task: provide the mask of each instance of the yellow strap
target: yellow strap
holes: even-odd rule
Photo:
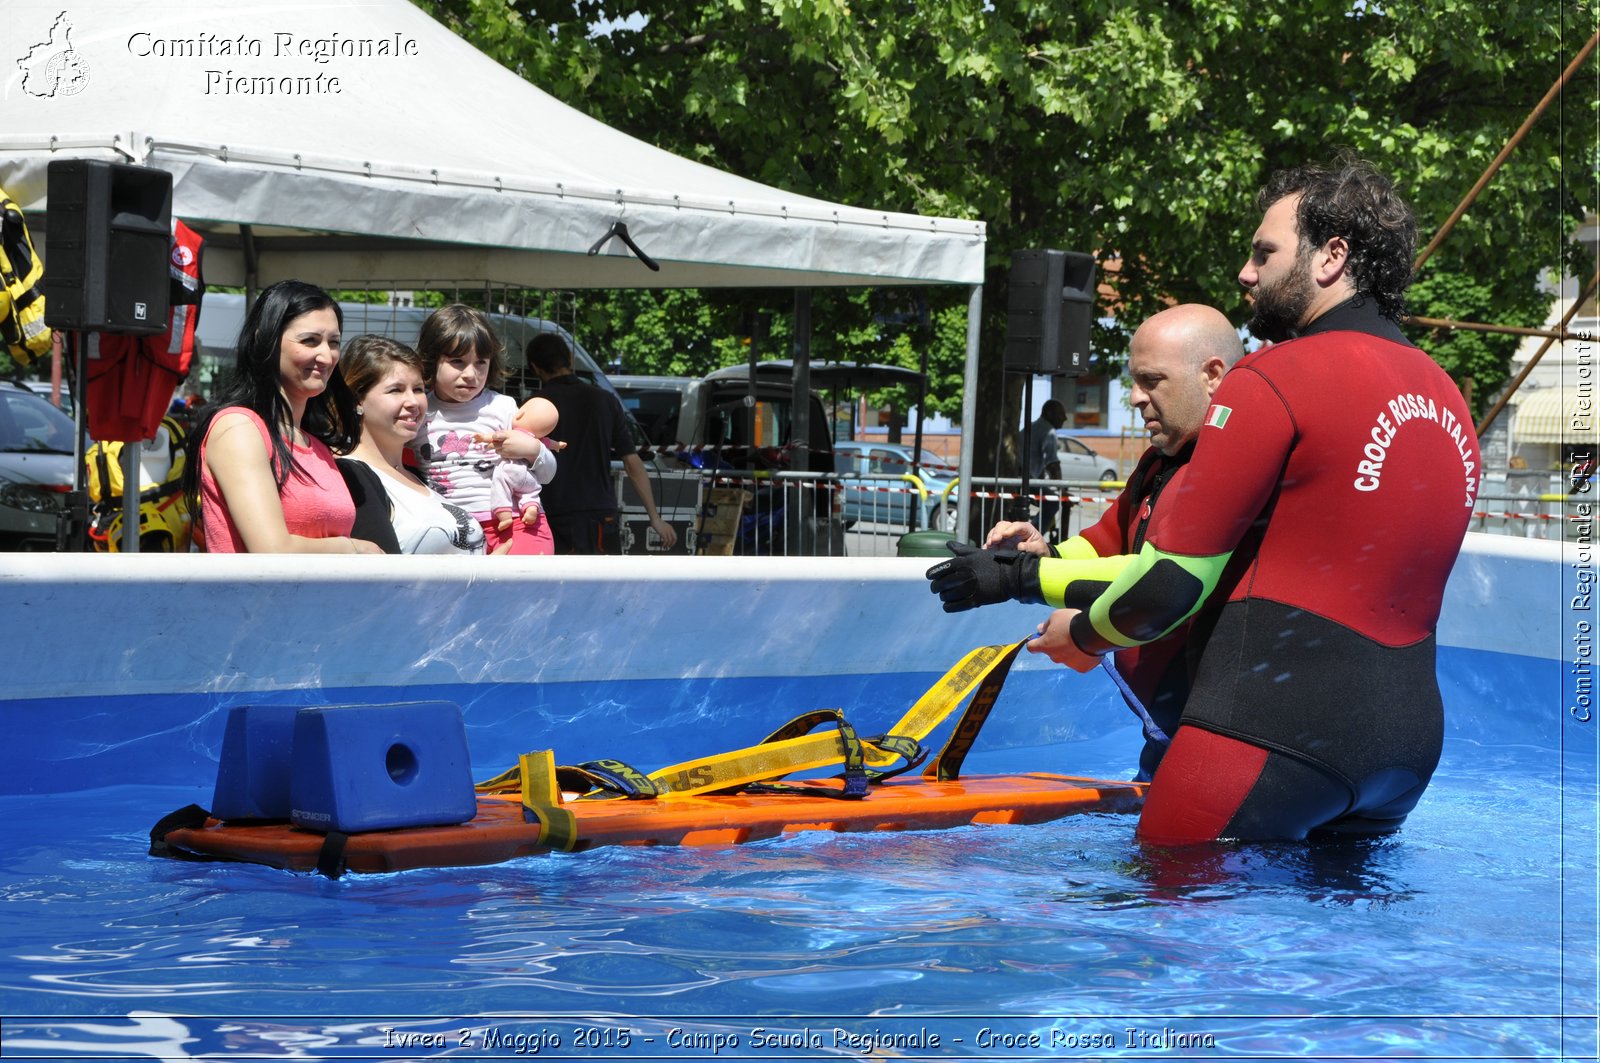
[[[519,764],[487,780],[475,784],[475,792],[480,793],[502,793],[515,792],[521,790],[521,765]]]
[[[920,741],[942,723],[976,685],[1016,651],[1012,645],[991,645],[977,648],[967,654],[924,694],[888,733],[908,736]]]
[[[854,753],[840,728],[830,731],[766,741],[753,746],[670,765],[649,774],[648,778],[660,791],[657,799],[670,800],[738,786],[848,762]],[[1018,646],[992,645],[971,650],[914,703],[887,735],[921,741],[950,715],[973,690],[1002,665],[1009,666]],[[885,748],[867,739],[859,739],[860,758],[867,768],[887,767],[904,757],[900,750]],[[520,785],[527,795],[527,778],[517,767],[476,785],[478,792],[512,792]],[[798,723],[809,727],[830,718],[842,723],[843,715],[836,710],[821,710],[801,716],[773,733],[780,736]],[[979,726],[986,711],[972,720]],[[550,776],[554,787],[554,766]]]
[[[553,750],[540,750],[521,755],[519,762],[524,819],[529,822],[536,821],[540,824],[539,843],[564,851],[571,851],[578,842],[576,819],[571,812],[561,805],[561,794],[557,784]]]
[[[843,763],[848,755],[845,740],[836,730],[762,744],[669,766],[652,773],[649,777],[662,791],[657,799],[670,800]],[[877,766],[893,763],[898,757],[863,740],[861,745],[866,765]]]
[[[957,722],[939,755],[924,769],[923,778],[944,781],[957,780],[964,759],[993,708],[1016,655],[1029,640],[1025,639],[1007,648],[997,647],[1006,651],[986,668],[978,689]]]

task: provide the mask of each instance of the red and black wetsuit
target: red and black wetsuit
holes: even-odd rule
[[[1158,641],[1117,650],[1114,665],[1137,703],[1129,707],[1144,712],[1146,740],[1140,754],[1139,779],[1151,779],[1179,723],[1206,632],[1215,618],[1215,609],[1209,609],[1185,622]],[[1143,546],[1156,506],[1164,492],[1177,491],[1194,448],[1193,439],[1171,457],[1152,446],[1141,457],[1125,487],[1100,519],[1078,535],[1101,557],[1137,554]],[[1109,584],[1082,581],[1073,583],[1074,592],[1051,603],[1085,607]],[[1053,560],[1044,559],[1041,570],[1047,583],[1051,583]],[[1064,556],[1070,556],[1070,545],[1063,544]]]
[[[1247,356],[1223,379],[1181,484],[1165,493],[1139,556],[1072,626],[1079,647],[1099,653],[1153,641],[1190,616],[1215,589],[1224,603],[1204,647],[1181,726],[1154,780],[1140,826],[1141,837],[1161,843],[1225,838],[1296,839],[1315,829],[1380,830],[1395,827],[1415,805],[1436,766],[1444,733],[1433,638],[1443,594],[1472,512],[1482,466],[1470,414],[1452,380],[1369,304],[1352,300],[1325,314],[1295,339]]]

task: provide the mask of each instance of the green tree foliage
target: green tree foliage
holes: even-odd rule
[[[1496,300],[1494,291],[1485,283],[1459,273],[1424,269],[1407,295],[1410,312],[1420,317],[1482,323],[1507,317],[1527,325],[1542,321],[1549,306],[1549,297],[1532,286],[1523,290],[1523,305],[1507,307],[1505,300]],[[1512,357],[1524,338],[1518,335],[1489,333],[1471,330],[1433,328],[1424,332],[1414,328],[1412,338],[1435,358],[1469,392],[1474,416],[1482,416],[1494,395],[1494,386],[1507,378]]]
[[[1492,5],[1455,0],[1309,0],[1289,6],[1237,0],[577,0],[416,0],[467,40],[560,99],[659,147],[792,191],[874,208],[985,220],[989,233],[979,417],[1018,424],[1016,386],[1003,386],[1000,365],[1009,254],[1020,247],[1056,247],[1097,253],[1117,326],[1095,333],[1102,363],[1119,364],[1131,326],[1170,301],[1209,301],[1242,322],[1248,312],[1235,279],[1256,222],[1253,194],[1269,171],[1351,148],[1394,176],[1428,234],[1439,226],[1595,29],[1595,0]],[[1543,118],[1422,273],[1472,278],[1474,317],[1515,324],[1540,316],[1532,293],[1540,271],[1576,254],[1567,239],[1584,207],[1595,205],[1596,113],[1592,66]],[[820,294],[813,312],[818,358],[829,350],[865,352],[878,362],[928,353],[940,388],[957,387],[964,334],[947,316],[965,313],[965,292],[930,290],[926,317],[910,327],[871,303]],[[687,367],[708,348],[742,358],[732,331],[691,331],[737,329],[751,298],[710,296],[705,314],[662,298],[651,311],[635,292],[608,304],[625,316],[614,343],[653,365],[667,347]],[[1453,370],[1472,373],[1480,394],[1493,389],[1499,356],[1450,356]],[[780,320],[793,304],[784,293],[766,293],[765,307]],[[1453,286],[1442,280],[1418,293],[1431,306]]]

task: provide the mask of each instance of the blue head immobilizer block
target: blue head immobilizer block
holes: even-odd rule
[[[448,702],[417,702],[404,704],[331,706],[301,709],[295,718],[290,820],[297,826],[308,830],[352,832],[464,823],[474,817],[477,805],[460,707]]]
[[[292,705],[248,705],[231,708],[226,722],[215,789],[211,809],[212,815],[221,820],[288,819],[291,811],[290,786],[292,745],[295,719],[300,707]]]

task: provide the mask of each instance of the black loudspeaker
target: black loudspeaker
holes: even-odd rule
[[[172,176],[163,170],[95,160],[57,160],[49,163],[47,173],[47,220],[43,285],[46,324],[58,329],[137,334],[159,334],[169,328]]]
[[[1096,265],[1093,255],[1053,250],[1023,250],[1014,252],[1008,279],[1010,289],[1004,355],[1005,368],[1042,374],[1079,375],[1087,369],[1094,302]]]

